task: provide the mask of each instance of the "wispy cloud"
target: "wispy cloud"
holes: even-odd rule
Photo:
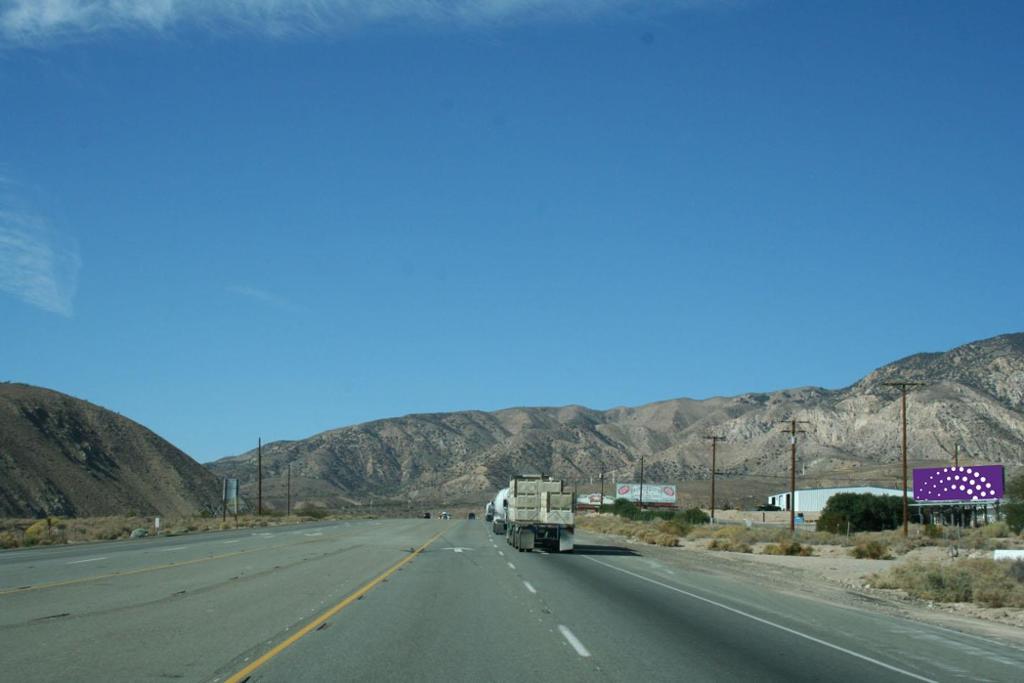
[[[73,314],[73,303],[81,262],[77,249],[72,242],[51,228],[46,219],[29,211],[8,208],[0,204],[0,291],[14,296],[41,309],[67,317]]]
[[[182,27],[197,27],[212,31],[241,30],[276,36],[310,33],[330,33],[372,23],[391,21],[410,21],[435,24],[476,25],[551,18],[567,19],[588,17],[616,9],[669,10],[711,4],[721,4],[722,0],[0,0],[0,37],[9,44],[28,45],[118,31],[139,31],[167,32]]]
[[[225,289],[231,293],[246,297],[261,303],[288,310],[293,310],[293,306],[286,298],[259,288],[246,285],[230,285]]]

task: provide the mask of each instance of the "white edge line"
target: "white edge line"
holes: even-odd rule
[[[534,594],[538,593],[537,592],[535,588],[527,581],[523,582],[528,591]]]
[[[81,560],[73,561],[66,563],[70,565],[104,560],[109,558],[107,557],[96,557],[94,558],[89,558]]]
[[[575,650],[580,657],[590,657],[590,653],[585,647],[567,627],[563,625],[559,625],[558,628],[562,635]]]
[[[934,679],[930,679],[862,654],[781,625],[710,599],[669,585],[633,572],[595,559],[591,557],[585,558],[598,564],[695,599],[745,617],[768,626],[871,663],[881,667],[927,683],[937,683]]]

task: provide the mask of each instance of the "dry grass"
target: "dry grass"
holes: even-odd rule
[[[709,539],[708,549],[748,553],[755,544],[768,543],[764,553],[803,556],[813,555],[813,546],[829,545],[850,547],[850,555],[857,558],[886,559],[905,554],[918,547],[956,545],[963,549],[981,549],[988,550],[1015,545],[1017,537],[1002,522],[971,529],[946,528],[911,525],[909,536],[904,538],[901,530],[857,533],[851,536],[797,528],[795,536],[785,527],[730,525],[698,525],[693,527],[667,520],[633,521],[610,514],[579,516],[577,523],[580,528],[636,539],[643,542],[665,545],[676,545],[675,538],[681,537],[691,540]]]
[[[38,520],[24,519],[0,519],[0,548],[4,549],[33,546],[122,539],[129,538],[134,530],[142,529],[152,536],[156,533],[153,517],[119,517],[73,518],[68,519],[53,517]],[[234,518],[230,517],[223,523],[220,518],[193,517],[176,519],[161,518],[160,535],[171,536],[209,531],[236,528]],[[312,517],[295,515],[288,517],[259,517],[251,516],[239,516],[237,524],[238,528],[251,528],[293,524],[319,520]]]
[[[624,536],[645,543],[662,546],[673,547],[677,545],[680,534],[675,532],[680,528],[676,523],[664,520],[640,521],[627,520],[617,516],[605,515],[582,516],[577,519],[577,527],[601,533]]]
[[[762,550],[763,554],[774,555],[797,556],[813,556],[813,548],[808,545],[803,545],[795,540],[785,540],[778,543],[765,546]]]
[[[850,555],[857,559],[891,559],[892,555],[887,545],[877,540],[866,540],[858,543],[850,549]]]
[[[989,607],[1024,607],[1024,562],[1010,562],[985,559],[960,559],[952,562],[934,562],[909,561],[872,577],[871,582],[875,588],[900,589],[915,597],[936,602],[970,602]]]
[[[713,538],[707,546],[709,550],[745,553],[753,553],[752,546],[745,542],[726,538]]]

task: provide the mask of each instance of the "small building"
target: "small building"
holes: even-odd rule
[[[805,489],[796,491],[795,511],[801,513],[819,512],[823,510],[829,498],[838,493],[845,493],[902,496],[904,490],[869,486]],[[785,491],[773,495],[768,498],[768,503],[787,511],[790,509],[791,491]]]

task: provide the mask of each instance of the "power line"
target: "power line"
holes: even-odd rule
[[[789,425],[788,429],[782,430],[786,433],[790,434],[791,452],[791,461],[790,484],[791,495],[790,504],[790,531],[795,533],[796,482],[796,452],[797,434],[806,434],[805,430],[798,429],[796,425],[803,424],[810,424],[810,422],[792,419],[787,421]]]
[[[919,382],[899,381],[884,382],[883,385],[898,387],[901,389],[902,444],[902,469],[903,491],[903,536],[907,538],[909,529],[909,512],[907,486],[907,388],[924,385]]]
[[[712,447],[711,476],[711,496],[710,501],[711,519],[711,523],[715,523],[715,490],[716,468],[716,450],[717,442],[726,440],[724,436],[714,435],[709,435],[704,437],[705,440],[710,440]]]

